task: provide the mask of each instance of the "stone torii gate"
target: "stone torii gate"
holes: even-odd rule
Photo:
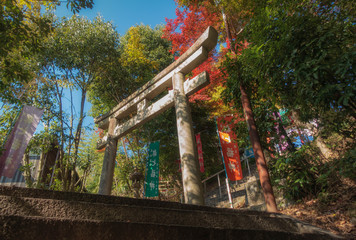
[[[94,119],[99,128],[108,129],[108,133],[103,139],[98,142],[97,148],[100,149],[106,147],[99,188],[99,194],[110,195],[112,186],[115,161],[118,139],[125,135],[174,105],[175,106],[180,156],[181,160],[183,185],[184,191],[185,203],[202,205],[204,204],[203,191],[198,164],[196,147],[189,104],[187,97],[205,86],[209,83],[209,78],[206,72],[201,73],[192,79],[184,80],[185,75],[190,72],[208,58],[208,53],[216,46],[218,34],[214,28],[209,27],[187,51],[174,62],[127,98],[107,113]],[[149,105],[149,101],[172,86],[174,90],[169,90],[167,95]],[[123,120],[133,113],[137,113],[130,119],[124,122]]]

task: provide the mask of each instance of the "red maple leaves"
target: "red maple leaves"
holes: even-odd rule
[[[219,30],[220,26],[220,14],[210,11],[205,6],[199,5],[201,6],[191,6],[188,8],[181,9],[177,6],[175,19],[166,19],[167,23],[162,37],[172,41],[172,47],[171,51],[175,56],[177,58],[185,52],[197,39],[206,29],[208,26],[212,26]],[[198,67],[192,71],[192,73],[189,77],[193,77],[202,72],[207,71],[210,77],[210,84],[205,88],[197,92],[197,93],[190,97],[190,101],[194,101],[198,100],[203,101],[211,100],[209,92],[218,84],[221,84],[222,80],[223,79],[219,70],[215,65],[218,58],[216,50],[212,50],[208,59]]]

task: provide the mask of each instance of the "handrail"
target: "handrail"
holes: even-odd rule
[[[207,178],[203,180],[202,179],[202,183],[207,182],[205,181],[209,180],[218,175],[225,171],[225,169],[222,170]]]

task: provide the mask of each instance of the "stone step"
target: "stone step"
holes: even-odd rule
[[[191,205],[153,200],[128,198],[88,194],[84,194],[12,187],[0,187],[0,226],[4,226],[0,232],[0,239],[132,239],[224,239],[342,239],[326,231],[307,224],[285,215],[245,210],[222,209],[202,206]]]
[[[0,216],[0,223],[4,226],[0,235],[1,239],[6,240],[22,239],[27,240],[31,239],[36,240],[40,239],[43,240],[64,239],[69,240],[114,239],[126,240],[153,239],[162,239],[179,240],[183,239],[226,240],[231,240],[235,239],[244,240],[248,240],[252,239],[256,240],[271,239],[276,240],[281,239],[285,240],[322,239],[335,239],[333,238],[323,237],[316,234],[307,233],[302,235],[298,235],[293,233],[264,230],[257,230],[253,231],[242,229],[228,229],[210,228],[190,226],[168,225],[144,223],[118,222],[102,221],[104,222],[82,220],[52,219],[37,217]]]

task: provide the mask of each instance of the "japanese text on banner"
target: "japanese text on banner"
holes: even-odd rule
[[[145,196],[148,197],[153,197],[158,196],[159,192],[159,141],[157,141],[151,143],[150,142],[148,154],[149,152],[148,160],[146,166],[146,171],[145,190]]]
[[[236,134],[232,131],[233,127],[233,119],[232,115],[227,117],[222,117],[217,119],[217,122],[219,135],[225,167],[228,178],[233,181],[240,180],[243,178],[240,158],[238,146],[236,142]]]

